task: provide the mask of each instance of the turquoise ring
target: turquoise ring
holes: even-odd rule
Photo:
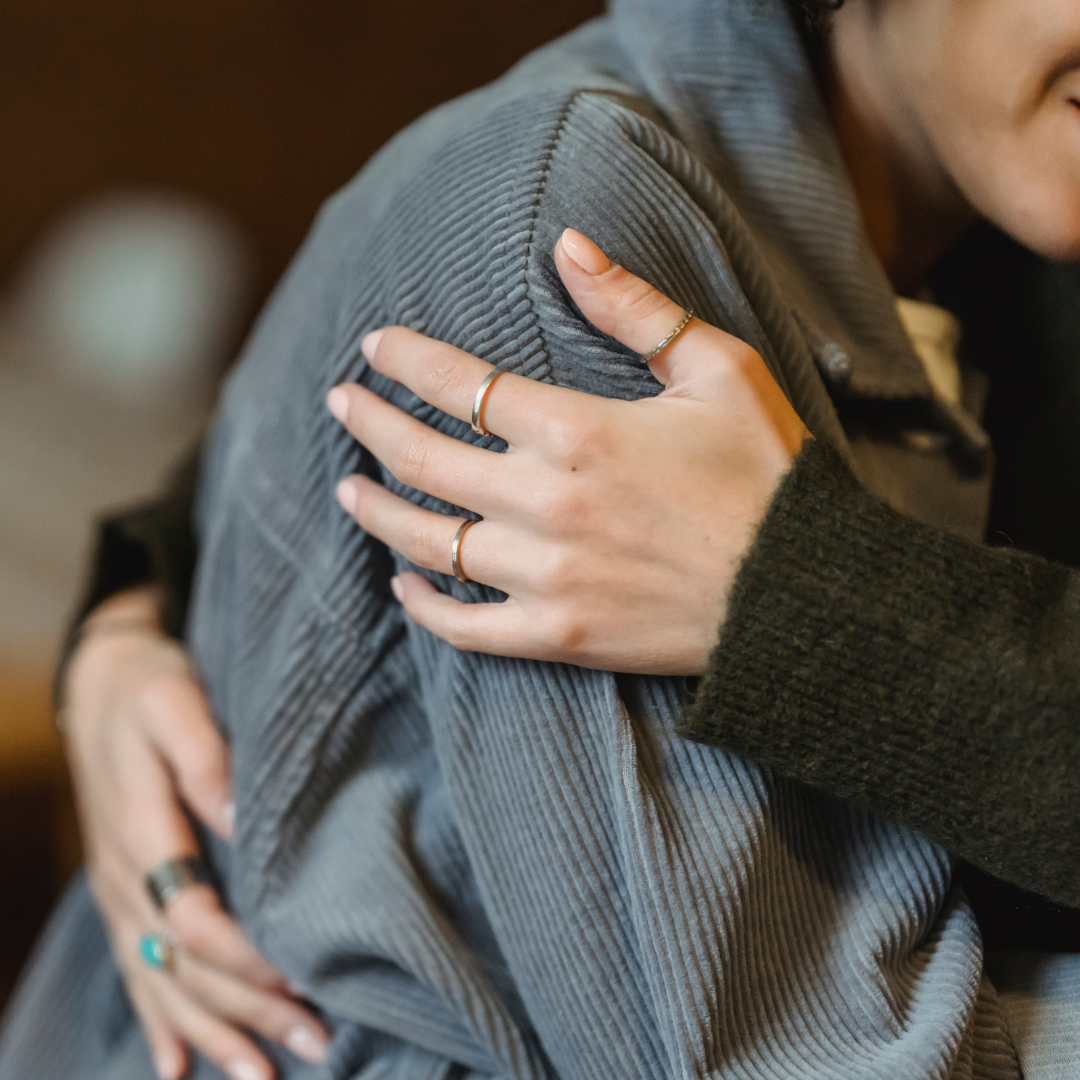
[[[156,933],[144,933],[139,940],[139,956],[150,967],[159,971],[170,971],[174,961],[175,945],[171,935]]]

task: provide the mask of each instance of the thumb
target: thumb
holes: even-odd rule
[[[688,392],[714,380],[718,360],[730,352],[732,360],[739,360],[749,347],[738,339],[695,318],[683,325],[688,312],[643,280],[611,261],[597,245],[577,231],[567,228],[555,247],[555,261],[564,285],[587,319],[600,330],[643,355],[653,350],[682,326],[676,337],[649,362],[650,369],[659,381],[670,390]]]

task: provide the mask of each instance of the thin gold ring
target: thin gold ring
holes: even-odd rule
[[[693,309],[684,310],[684,318],[668,336],[649,352],[641,356],[641,362],[647,364],[674,341],[686,328],[695,315]]]
[[[460,583],[467,584],[471,581],[461,568],[460,557],[460,551],[463,538],[468,529],[477,523],[478,518],[462,521],[456,533],[451,546],[451,564],[452,572]]]
[[[480,385],[475,396],[472,409],[471,425],[474,432],[482,436],[487,436],[492,433],[483,425],[483,415],[487,397],[496,379],[505,372],[501,369],[496,368],[489,373]]]

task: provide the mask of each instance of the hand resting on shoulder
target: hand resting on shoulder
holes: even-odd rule
[[[438,433],[358,384],[335,387],[328,396],[329,410],[402,483],[478,514],[483,519],[459,535],[464,520],[421,509],[363,475],[348,477],[338,487],[338,499],[364,529],[419,566],[449,575],[455,545],[460,575],[498,589],[509,596],[504,602],[467,604],[444,594],[415,572],[394,578],[394,591],[414,620],[459,649],[643,674],[696,675],[704,671],[724,616],[728,591],[777,487],[809,434],[755,350],[740,340],[695,318],[648,363],[665,390],[656,397],[635,401],[612,400],[503,373],[486,391],[482,426],[508,443],[504,455]],[[610,261],[587,237],[568,229],[555,247],[556,266],[570,295],[593,325],[640,353],[654,349],[685,322],[687,313],[651,286]],[[362,344],[371,366],[450,415],[468,421],[491,364],[402,327],[375,330]]]

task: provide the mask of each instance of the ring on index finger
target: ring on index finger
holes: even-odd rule
[[[213,886],[214,881],[212,872],[204,860],[194,855],[166,860],[146,875],[144,881],[148,893],[157,910],[164,910],[165,906],[181,892],[192,886],[202,884]]]
[[[501,369],[496,368],[489,373],[480,385],[474,399],[471,418],[471,425],[474,432],[482,436],[487,436],[492,433],[484,426],[483,417],[487,397],[495,381],[505,372]]]

